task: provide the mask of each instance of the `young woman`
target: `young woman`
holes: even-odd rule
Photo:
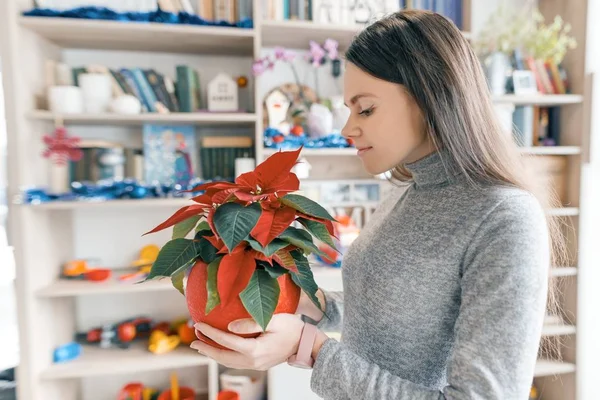
[[[220,351],[196,341],[192,347],[222,364],[236,368],[267,369],[291,358],[314,362],[310,388],[323,399],[526,399],[531,386],[547,301],[553,225],[545,220],[544,206],[529,191],[517,147],[496,120],[488,90],[479,62],[467,41],[452,23],[436,13],[404,10],[371,24],[354,39],[346,54],[345,101],[352,112],[342,134],[353,140],[366,170],[373,175],[392,170],[395,180],[410,182],[383,203],[345,255],[343,269],[344,294],[319,292],[328,318],[303,296],[298,312],[317,324],[318,330],[294,315],[275,315],[266,332],[256,339],[244,339],[201,324],[196,326],[204,334],[233,351]],[[261,332],[251,319],[232,323],[229,330],[239,333]],[[322,332],[341,328],[341,342],[329,338]]]

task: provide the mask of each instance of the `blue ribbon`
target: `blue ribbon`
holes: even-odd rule
[[[276,129],[272,128],[267,128],[264,133],[264,144],[265,148],[284,149],[295,149],[301,146],[312,149],[325,148],[348,148],[352,147],[344,137],[340,134],[335,133],[319,138],[311,138],[304,134],[297,136],[292,134],[284,135]],[[284,140],[277,142],[274,140],[276,137]]]
[[[159,8],[155,11],[149,12],[117,12],[108,8],[102,7],[79,7],[68,10],[60,11],[51,9],[37,8],[23,12],[23,16],[42,17],[73,18],[78,19],[109,20],[117,21],[142,22],[150,22],[172,24],[209,26],[217,26],[234,27],[250,29],[253,28],[253,20],[248,17],[234,23],[225,20],[215,21],[206,20],[196,15],[189,14],[185,12],[180,12],[176,14],[164,11]]]

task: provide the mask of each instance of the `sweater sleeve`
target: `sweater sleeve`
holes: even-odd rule
[[[477,230],[464,255],[461,283],[461,304],[454,330],[454,344],[447,365],[447,386],[436,390],[425,388],[382,369],[373,361],[360,356],[341,343],[331,339],[325,342],[316,360],[311,381],[311,389],[324,399],[398,400],[431,399],[527,399],[532,382],[545,311],[549,262],[549,248],[547,228],[542,209],[532,196],[523,195],[504,200],[489,213]]]

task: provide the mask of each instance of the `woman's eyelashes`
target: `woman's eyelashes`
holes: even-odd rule
[[[374,107],[369,107],[371,108],[368,108],[359,112],[360,115],[368,117],[369,116],[373,113],[374,109]]]

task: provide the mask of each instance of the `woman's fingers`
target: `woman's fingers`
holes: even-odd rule
[[[222,346],[226,347],[232,350],[245,354],[251,354],[253,351],[256,344],[254,340],[243,338],[233,334],[227,333],[203,323],[197,323],[195,326],[200,332]]]
[[[216,361],[220,364],[227,366],[231,368],[238,367],[242,367],[244,364],[245,358],[242,354],[232,351],[218,349],[211,346],[200,341],[195,341],[191,343],[190,347],[194,349],[200,353]]]
[[[252,319],[243,319],[234,321],[229,324],[228,329],[233,332],[238,334],[242,334],[263,333],[262,328]]]

